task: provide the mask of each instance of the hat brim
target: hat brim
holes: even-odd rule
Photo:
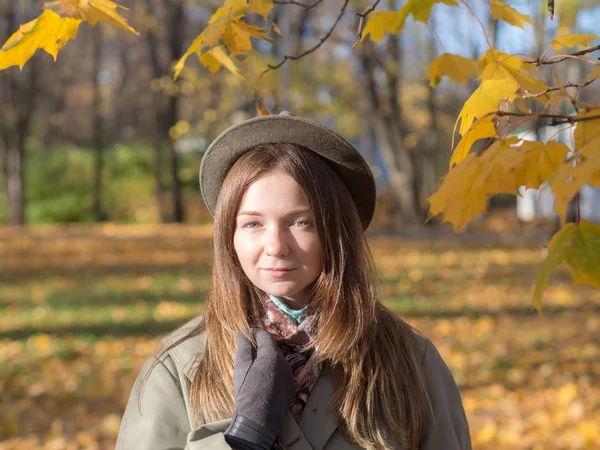
[[[214,214],[221,187],[227,174],[239,157],[252,148],[260,144],[283,142],[304,146],[325,158],[347,187],[354,201],[364,229],[370,224],[374,213],[376,198],[376,189],[374,177],[368,165],[357,149],[337,133],[315,122],[297,116],[281,114],[257,117],[232,126],[219,135],[209,146],[202,159],[199,176],[202,196],[211,214]]]

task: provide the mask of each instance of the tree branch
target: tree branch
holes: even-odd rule
[[[590,84],[598,78],[593,78],[578,84],[574,84],[568,81],[562,88],[575,88],[579,91]],[[521,97],[523,98],[537,98],[542,96],[550,92],[562,90],[560,87],[555,87],[553,88],[548,88],[539,93],[535,94],[526,94]]]
[[[545,119],[551,119],[551,122],[545,125],[557,125],[570,123],[573,124],[582,121],[593,120],[600,119],[600,114],[596,115],[579,117],[559,114],[532,114],[503,111],[495,111],[484,115],[482,118],[494,115],[497,117],[529,117],[532,119],[536,118]]]
[[[352,46],[352,48],[356,48],[360,42],[362,38],[362,34],[364,30],[365,22],[366,17],[374,10],[380,1],[381,0],[374,0],[372,4],[368,6],[365,10],[360,13],[355,14],[360,17],[359,22],[356,40],[355,41]]]
[[[306,4],[295,0],[273,0],[274,5],[275,4],[282,5],[294,5],[299,6],[303,8],[307,11],[317,6],[324,1],[322,0],[316,0],[313,4],[309,5]]]
[[[268,65],[268,69],[264,71],[261,75],[261,77],[266,73],[271,70],[275,70],[281,67],[286,61],[291,60],[296,60],[302,58],[316,50],[326,42],[332,34],[348,6],[349,0],[345,0],[344,3],[336,20],[325,36],[323,36],[319,42],[314,46],[299,54],[295,55],[285,55],[279,63],[275,65]]]
[[[542,59],[541,57],[530,61],[525,62],[530,63],[537,65],[535,66],[544,65],[555,64],[566,60],[575,57],[580,56],[594,52],[600,50],[600,45],[586,49],[579,51],[562,55],[555,55]]]

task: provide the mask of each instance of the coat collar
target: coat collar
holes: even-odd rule
[[[305,407],[297,423],[290,412],[286,411],[283,424],[281,440],[282,444],[290,450],[322,450],[331,436],[339,426],[338,414],[330,409],[330,404],[335,389],[329,368],[324,368],[308,399]],[[186,377],[191,382],[194,376],[198,358],[203,351],[206,341],[206,337],[204,333],[186,340],[172,348],[168,352],[178,368]],[[173,344],[200,324],[203,318],[199,317],[193,319],[163,339],[162,343],[165,349]]]

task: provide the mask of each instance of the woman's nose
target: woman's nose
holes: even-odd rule
[[[268,256],[272,256],[283,257],[289,255],[289,248],[285,231],[280,229],[279,227],[274,227],[266,233],[265,251]]]

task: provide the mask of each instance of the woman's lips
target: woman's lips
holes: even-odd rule
[[[276,278],[280,278],[285,276],[294,269],[287,269],[269,268],[265,268],[264,271],[271,276]]]

